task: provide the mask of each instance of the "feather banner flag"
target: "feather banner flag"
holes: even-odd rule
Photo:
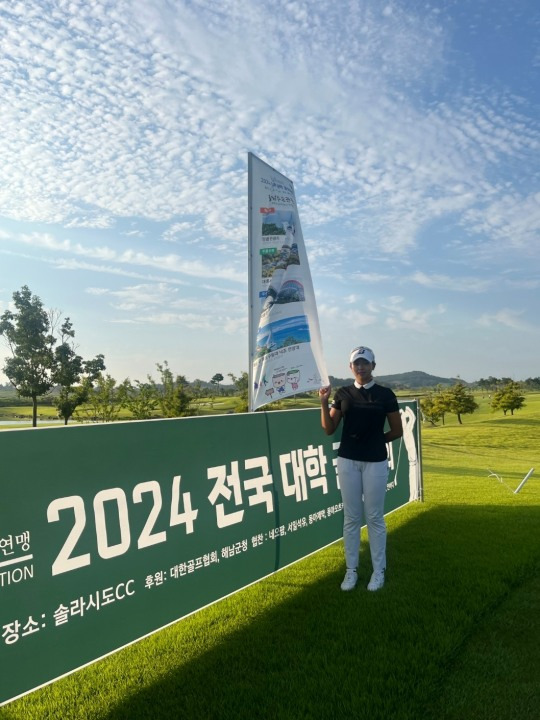
[[[249,152],[248,159],[249,210],[249,353],[249,410],[253,411],[273,401],[300,393],[317,390],[329,382],[324,360],[315,297],[300,223],[293,182]]]

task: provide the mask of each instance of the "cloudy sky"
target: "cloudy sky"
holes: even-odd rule
[[[72,318],[80,353],[87,358],[104,352],[107,369],[116,379],[143,379],[163,360],[191,381],[248,369],[247,274],[247,152],[252,151],[294,182],[320,317],[328,373],[345,377],[349,349],[363,343],[375,349],[380,375],[416,370],[473,381],[490,375],[523,378],[540,375],[540,7],[537,0],[401,0],[272,0],[0,0],[0,313],[9,307],[13,292],[25,284],[49,306]],[[7,349],[0,343],[0,368]]]

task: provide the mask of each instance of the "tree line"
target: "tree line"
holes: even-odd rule
[[[107,372],[103,353],[87,360],[77,353],[74,328],[69,316],[62,321],[60,310],[45,310],[42,300],[25,285],[13,294],[13,310],[6,310],[0,317],[0,335],[4,337],[12,356],[6,359],[3,371],[19,396],[32,400],[32,425],[36,428],[38,399],[49,396],[56,407],[58,415],[66,425],[77,411],[89,420],[108,422],[116,419],[123,408],[127,409],[135,419],[147,419],[156,415],[166,418],[179,417],[192,414],[192,405],[196,399],[203,396],[205,392],[199,380],[191,385],[183,375],[173,373],[166,361],[156,364],[159,375],[158,381],[148,374],[146,381],[126,379],[119,384]],[[239,397],[237,411],[247,411],[248,372],[242,372],[238,377],[231,373],[229,375]],[[218,392],[224,376],[217,372],[209,382]]]
[[[466,387],[463,383],[458,382],[450,387],[437,386],[435,390],[429,392],[420,399],[420,406],[424,420],[434,425],[441,421],[444,426],[446,413],[453,413],[457,415],[458,422],[462,425],[462,416],[473,413],[479,406],[474,397],[472,389]],[[504,385],[500,385],[491,397],[491,407],[494,411],[502,410],[505,416],[509,412],[513,415],[515,410],[522,408],[525,404],[525,398],[520,384],[509,379]]]
[[[496,392],[516,382],[511,378],[506,377],[498,378],[490,376],[487,378],[482,378],[474,383],[476,387],[485,392]],[[540,390],[540,376],[538,377],[530,377],[517,383],[521,388],[536,391]]]

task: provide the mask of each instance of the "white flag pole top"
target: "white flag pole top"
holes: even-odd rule
[[[253,411],[273,401],[307,391],[317,390],[329,382],[323,355],[317,309],[299,217],[293,183],[250,152],[248,156],[249,249],[248,253],[249,301],[249,410]]]

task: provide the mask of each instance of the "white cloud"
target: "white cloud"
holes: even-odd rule
[[[55,252],[60,252],[116,263],[120,265],[134,265],[166,271],[199,278],[217,278],[242,283],[246,282],[245,274],[230,266],[209,265],[202,261],[185,259],[178,254],[170,253],[163,255],[150,255],[142,251],[129,249],[120,252],[112,248],[105,246],[84,245],[79,242],[73,242],[68,239],[58,239],[49,234],[33,233],[32,234],[15,236],[10,238],[33,248],[43,249]]]
[[[219,332],[234,335],[246,330],[247,324],[246,320],[247,310],[245,299],[239,301],[238,296],[216,291],[211,295],[206,294],[202,300],[196,288],[180,287],[164,282],[129,285],[114,290],[106,288],[88,287],[86,292],[107,302],[108,309],[106,316],[111,323],[118,324],[157,326],[176,326],[215,334]]]
[[[337,305],[323,304],[319,306],[318,311],[321,321],[329,322],[333,325],[339,321],[339,327],[346,327],[349,331],[374,324],[377,320],[376,314],[365,311],[362,306],[352,309],[344,309]]]
[[[514,288],[518,288],[521,290],[534,290],[540,287],[540,278],[536,279],[528,279],[514,280],[506,278],[504,283],[509,286]]]
[[[50,2],[25,9],[25,24],[14,11],[4,12],[5,42],[1,65],[4,104],[2,158],[0,169],[0,212],[20,220],[61,222],[68,227],[111,227],[111,217],[139,215],[161,221],[188,215],[209,233],[234,244],[244,242],[245,149],[264,150],[269,160],[294,177],[297,186],[319,186],[321,191],[306,208],[313,227],[351,216],[358,223],[369,217],[370,235],[386,253],[405,252],[416,244],[418,231],[429,221],[449,212],[465,213],[464,220],[496,240],[510,232],[514,244],[523,248],[538,229],[538,215],[505,207],[503,190],[488,179],[503,157],[519,158],[538,149],[539,133],[511,101],[476,94],[424,108],[414,93],[444,80],[445,49],[449,40],[441,14],[425,8],[421,14],[395,3],[381,9],[377,1],[348,6],[346,15],[330,0],[317,3],[276,1],[271,7],[245,0],[220,3],[219,10],[207,3],[134,2],[130,8],[96,0],[91,7],[79,0],[61,8]],[[170,240],[194,221],[180,220],[164,236]],[[239,28],[250,27],[239,43]],[[535,204],[525,200],[524,210]]]
[[[474,277],[454,277],[438,274],[428,274],[422,271],[418,271],[411,275],[408,279],[418,284],[428,288],[450,290],[458,292],[475,293],[480,293],[484,292],[494,285],[494,281],[488,278]]]
[[[514,330],[531,332],[532,331],[538,331],[538,327],[531,324],[523,319],[524,311],[520,311],[504,308],[493,314],[484,314],[477,319],[478,324],[485,327],[492,327],[503,326]]]
[[[92,216],[80,217],[74,217],[64,222],[64,228],[83,228],[106,229],[112,227],[114,223],[114,219],[109,215],[100,215],[97,213]]]
[[[216,329],[216,324],[208,316],[201,314],[190,314],[170,313],[165,312],[161,313],[141,315],[134,318],[134,322],[142,324],[169,325],[184,326],[188,328],[201,330],[212,331]]]
[[[93,287],[89,287],[85,289],[85,292],[91,295],[98,296],[102,296],[107,294],[110,292],[108,289],[104,288]]]
[[[403,298],[394,297],[388,305],[381,305],[381,312],[385,313],[385,323],[388,328],[393,329],[403,329],[424,334],[436,331],[436,329],[430,321],[433,317],[443,315],[446,311],[445,305],[440,304],[426,310],[403,306]]]
[[[540,247],[540,192],[536,192],[524,197],[511,193],[507,194],[481,206],[469,209],[464,215],[463,222],[474,231],[498,241],[498,246],[501,252],[516,251],[533,254],[538,258]]]
[[[197,224],[192,222],[178,222],[172,224],[163,234],[163,238],[168,242],[177,243],[181,244],[186,241],[185,236],[191,237],[193,230],[198,228]]]
[[[370,283],[377,283],[382,282],[388,280],[391,276],[387,274],[375,273],[374,272],[368,273],[363,272],[359,272],[354,274],[355,279],[357,279],[361,282]]]

